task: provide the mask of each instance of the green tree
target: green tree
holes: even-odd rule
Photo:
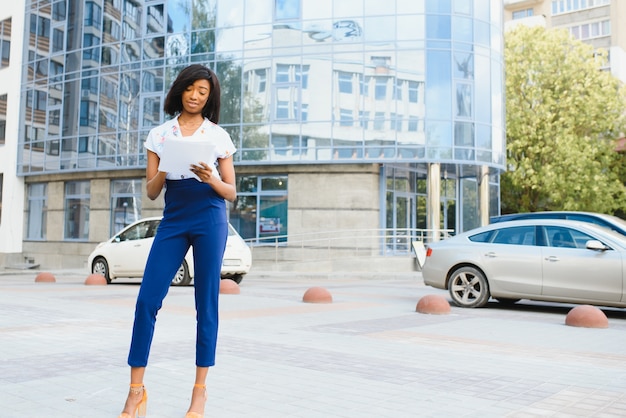
[[[222,56],[218,55],[218,63],[216,67],[216,72],[220,79],[220,84],[222,92],[221,101],[220,123],[229,133],[236,144],[237,148],[263,148],[258,150],[243,151],[239,158],[246,160],[256,160],[261,161],[266,158],[266,149],[268,145],[268,136],[260,131],[260,126],[264,123],[263,116],[263,107],[254,96],[243,88],[243,70],[236,60],[229,60]],[[241,128],[240,122],[243,117],[243,124]],[[238,142],[241,136],[242,146]]]
[[[502,213],[547,210],[582,210],[615,213],[626,204],[626,189],[622,180],[622,156],[615,151],[615,141],[626,128],[626,92],[623,85],[608,72],[601,69],[607,62],[607,54],[572,38],[567,31],[519,25],[505,34],[506,126],[508,171],[501,176]]]

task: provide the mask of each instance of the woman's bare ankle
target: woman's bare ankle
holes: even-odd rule
[[[207,399],[206,388],[204,385],[199,385],[197,384],[193,387],[191,400],[190,405],[188,412],[194,412],[198,413],[203,414],[205,405]]]

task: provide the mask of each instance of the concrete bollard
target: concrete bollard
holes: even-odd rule
[[[230,279],[221,279],[220,284],[220,294],[240,294],[240,286],[234,281]]]
[[[427,295],[419,299],[416,307],[416,311],[420,313],[429,314],[449,314],[451,310],[449,302],[442,296],[438,295]]]
[[[305,292],[303,296],[303,302],[310,303],[332,303],[332,296],[328,290],[322,287],[312,287]]]
[[[588,305],[580,305],[571,309],[568,313],[565,320],[565,324],[571,326],[593,328],[608,328],[608,319],[602,310],[594,306]]]
[[[42,272],[38,273],[35,279],[35,282],[45,282],[52,283],[56,282],[55,276],[51,273],[47,272]]]
[[[90,274],[86,279],[84,283],[86,285],[107,285],[107,282],[105,277],[99,274]]]

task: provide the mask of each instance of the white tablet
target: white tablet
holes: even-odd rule
[[[203,162],[213,168],[215,165],[215,145],[207,141],[203,141],[190,139],[175,139],[169,138],[163,144],[163,149],[160,157],[160,161],[158,170],[164,172],[182,173],[189,172],[191,164],[196,164]]]

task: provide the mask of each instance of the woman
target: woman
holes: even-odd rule
[[[203,416],[206,397],[206,378],[209,367],[214,365],[218,322],[218,302],[221,264],[228,233],[225,200],[234,201],[236,197],[235,176],[232,154],[236,151],[228,133],[217,125],[220,111],[220,89],[219,82],[214,72],[202,65],[194,64],[183,69],[172,85],[165,100],[164,112],[175,117],[150,131],[145,144],[148,159],[146,174],[148,198],[155,200],[165,186],[165,205],[162,219],[152,246],[137,299],[132,337],[128,360],[131,371],[130,391],[120,418],[144,416],[147,402],[147,394],[143,384],[157,314],[168,291],[171,281],[182,262],[189,246],[193,246],[194,264],[194,290],[197,315],[196,374],[187,418],[198,418]],[[180,172],[163,172],[158,169],[164,142],[170,139],[182,139],[192,141],[209,141],[215,145],[214,161],[201,161]]]

